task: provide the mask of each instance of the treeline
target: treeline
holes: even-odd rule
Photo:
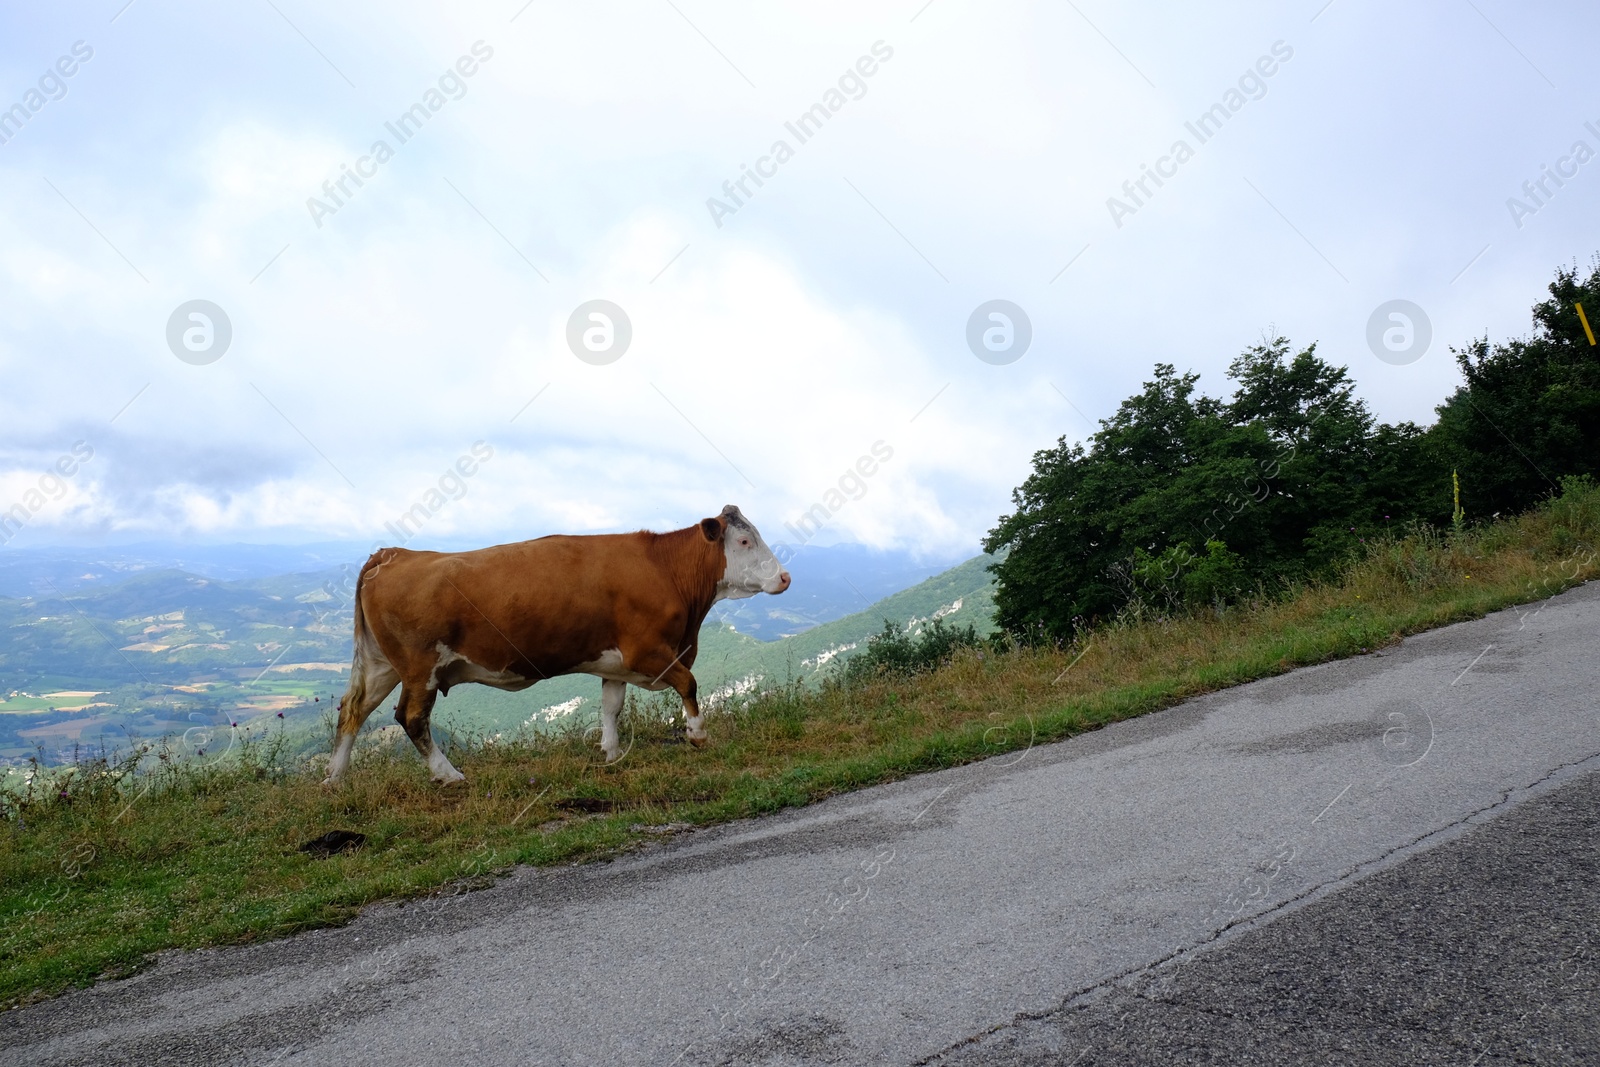
[[[1013,493],[1014,510],[991,531],[983,547],[1006,556],[997,565],[997,623],[1012,633],[1059,639],[1138,603],[1164,609],[1217,603],[1327,575],[1371,539],[1420,523],[1454,526],[1525,510],[1560,489],[1563,478],[1600,475],[1600,349],[1591,344],[1576,307],[1600,313],[1600,263],[1585,278],[1575,268],[1558,270],[1547,300],[1535,305],[1531,337],[1491,344],[1486,337],[1454,352],[1464,382],[1441,404],[1434,426],[1380,424],[1355,393],[1348,371],[1318,358],[1315,344],[1295,353],[1285,337],[1252,347],[1231,364],[1232,397],[1217,399],[1197,391],[1198,376],[1166,364],[1081,446],[1065,440],[1035,455],[1033,474]]]

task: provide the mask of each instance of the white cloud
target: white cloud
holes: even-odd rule
[[[1455,382],[1448,344],[1521,333],[1554,265],[1592,254],[1596,201],[1575,188],[1516,231],[1502,201],[1597,116],[1571,111],[1503,41],[1467,16],[1331,9],[1316,22],[1250,3],[1144,19],[1110,6],[939,3],[917,14],[833,3],[788,12],[715,3],[637,8],[535,5],[519,15],[421,5],[292,10],[323,56],[268,12],[135,6],[104,34],[72,91],[0,151],[0,493],[27,484],[40,460],[82,438],[95,442],[96,463],[36,528],[253,539],[380,536],[476,440],[496,455],[428,525],[428,536],[487,541],[558,531],[678,525],[738,501],[774,541],[880,439],[896,453],[818,536],[948,553],[976,549],[1038,450],[1108,414],[1161,360],[1204,371],[1203,388],[1219,393],[1228,360],[1269,326],[1350,366],[1382,417],[1424,419]],[[1277,39],[1291,42],[1295,59],[1120,230],[1104,204]],[[319,229],[304,206],[479,38],[495,57]],[[719,230],[704,207],[879,39],[895,56]],[[1419,301],[1433,317],[1435,348],[1412,368],[1377,364],[1361,339],[1370,309],[1396,295]],[[1007,368],[978,363],[962,339],[971,308],[996,296],[1020,302],[1034,321],[1033,349]],[[180,364],[162,338],[172,308],[197,296],[220,303],[234,323],[234,347],[212,366]],[[618,302],[633,320],[633,348],[610,367],[582,364],[565,347],[566,316],[593,297]],[[1578,97],[1593,75],[1576,50],[1583,34],[1540,13],[1516,28],[1520,49]],[[54,8],[24,17],[0,48],[0,71],[32,71],[88,31]],[[1394,40],[1441,41],[1421,53]]]

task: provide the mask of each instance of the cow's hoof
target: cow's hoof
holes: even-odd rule
[[[449,786],[464,783],[466,779],[464,774],[457,772],[453,776],[435,777],[433,779],[434,784],[441,786]]]
[[[696,748],[702,748],[707,744],[708,738],[708,734],[702,733],[698,735],[691,734],[687,735],[687,741]]]
[[[622,759],[625,753],[621,748],[614,750],[609,750],[605,751],[605,761],[607,765],[615,763]]]
[[[332,777],[329,777],[324,779],[321,783],[322,788],[327,789],[332,789],[337,788],[340,784],[339,780]]]

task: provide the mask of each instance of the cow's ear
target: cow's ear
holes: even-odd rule
[[[718,518],[707,518],[700,521],[700,528],[706,540],[713,543],[721,540],[724,532],[724,525],[722,520]]]

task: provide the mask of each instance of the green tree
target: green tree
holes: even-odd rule
[[[1590,344],[1576,305],[1600,324],[1600,264],[1584,279],[1575,268],[1558,270],[1547,300],[1535,306],[1533,336],[1492,345],[1484,338],[1455,353],[1464,382],[1438,409],[1439,421],[1426,431],[1411,423],[1379,425],[1355,393],[1348,372],[1317,357],[1314,345],[1292,355],[1284,337],[1251,347],[1229,366],[1234,395],[1226,402],[1196,393],[1197,376],[1166,364],[1083,445],[1059,442],[1034,456],[1034,472],[1013,494],[1014,509],[987,535],[985,550],[1005,555],[996,565],[998,622],[1018,634],[1061,637],[1136,600],[1163,608],[1231,599],[1244,591],[1323,575],[1376,533],[1418,520],[1444,525],[1454,513],[1453,472],[1458,472],[1467,521],[1523,510],[1557,489],[1564,477],[1600,476],[1600,346]]]
[[[1135,598],[1170,605],[1229,599],[1250,588],[1321,573],[1386,524],[1412,517],[1408,479],[1424,477],[1422,433],[1413,426],[1378,429],[1345,370],[1319,359],[1314,345],[1292,355],[1288,340],[1280,337],[1246,350],[1229,368],[1236,392],[1228,402],[1195,393],[1198,377],[1159,363],[1151,380],[1091,437],[1088,448],[1062,440],[1034,457],[1034,472],[1013,495],[1014,510],[990,532],[984,548],[1006,555],[996,566],[999,623],[1012,631],[1062,637],[1081,624],[1116,612]]]
[[[1534,331],[1531,337],[1492,344],[1485,337],[1454,353],[1465,382],[1438,409],[1439,418],[1429,441],[1441,467],[1459,471],[1467,520],[1523,510],[1558,490],[1564,476],[1600,475],[1600,349],[1590,344],[1576,307],[1581,303],[1592,327],[1600,328],[1600,260],[1584,279],[1575,267],[1558,269],[1549,289],[1550,298],[1533,306]]]

